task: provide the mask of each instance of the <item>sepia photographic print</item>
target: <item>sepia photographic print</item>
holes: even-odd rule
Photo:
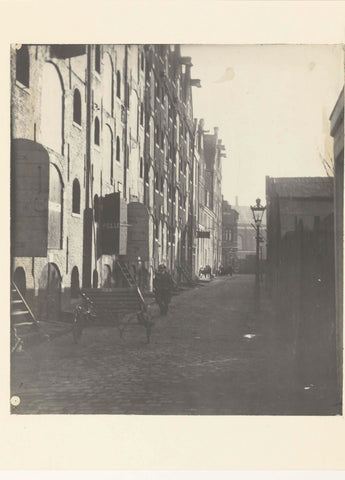
[[[122,44],[11,44],[11,414],[218,415],[342,415],[342,398],[344,93],[344,51],[342,45]]]

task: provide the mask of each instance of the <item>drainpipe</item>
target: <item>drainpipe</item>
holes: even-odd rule
[[[83,228],[83,264],[82,283],[84,287],[91,287],[91,254],[90,245],[92,247],[89,229],[90,223],[90,181],[91,159],[91,80],[91,45],[87,45],[87,63],[86,86],[86,160],[85,199],[84,219]]]
[[[129,103],[129,88],[127,92],[128,73],[128,45],[125,45],[125,55],[124,78],[124,124],[125,134],[124,157],[124,162],[123,183],[124,187],[123,189],[124,199],[127,200],[127,160],[129,156],[128,145],[128,124],[127,126],[128,120],[128,112],[127,107],[128,109],[127,99]],[[128,100],[127,98],[127,94],[128,92]]]

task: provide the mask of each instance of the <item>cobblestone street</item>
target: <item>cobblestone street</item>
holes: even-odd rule
[[[151,307],[156,320],[150,344],[146,344],[145,331],[138,326],[127,329],[122,340],[117,329],[108,327],[90,327],[85,330],[80,344],[74,345],[71,334],[60,337],[50,343],[45,343],[17,355],[12,362],[12,394],[20,398],[20,405],[12,409],[13,413],[29,414],[156,414],[267,415],[333,413],[332,401],[321,387],[305,390],[293,380],[293,370],[288,347],[275,336],[274,318],[264,310],[255,318],[253,311],[253,296],[254,278],[250,275],[239,275],[232,277],[221,277],[183,292],[173,298],[168,315],[159,317],[155,304]]]

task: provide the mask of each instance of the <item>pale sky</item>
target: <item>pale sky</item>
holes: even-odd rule
[[[184,45],[181,54],[193,57],[192,78],[201,78],[202,89],[193,87],[193,100],[194,118],[205,118],[205,128],[213,132],[213,126],[219,126],[219,135],[226,147],[227,157],[223,161],[223,196],[233,205],[238,194],[240,206],[254,204],[256,197],[265,198],[265,176],[326,176],[320,157],[320,153],[328,158],[332,150],[329,133],[329,118],[344,82],[344,64],[342,47],[333,45]]]

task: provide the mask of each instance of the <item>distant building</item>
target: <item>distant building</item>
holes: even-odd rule
[[[205,121],[201,119],[195,122],[194,168],[194,225],[195,223],[194,249],[195,253],[193,274],[198,275],[200,269],[209,264],[214,272],[217,269],[221,261],[221,237],[222,211],[220,199],[222,198],[221,181],[222,175],[221,160],[224,155],[224,147],[218,137],[218,128],[214,129],[215,133],[212,135],[205,133]]]
[[[244,206],[238,205],[238,199],[236,196],[236,204],[233,208],[239,213],[237,228],[237,254],[239,271],[243,273],[255,273],[256,238],[256,232],[253,225],[254,223],[253,214],[249,206]],[[266,223],[265,219],[266,217],[264,214],[260,230],[261,241],[260,242],[260,260],[264,261],[266,257]]]
[[[222,211],[222,263],[223,267],[231,266],[237,269],[238,265],[237,252],[238,239],[238,235],[237,231],[238,227],[237,224],[239,216],[238,212],[234,209],[231,206],[226,200],[223,200]]]
[[[334,200],[335,222],[335,264],[336,286],[336,315],[337,319],[336,324],[337,348],[338,357],[337,361],[338,367],[338,386],[339,394],[341,397],[343,372],[342,369],[343,359],[342,350],[343,328],[343,251],[344,245],[343,240],[344,230],[343,226],[344,200],[344,88],[339,96],[330,118],[330,132],[334,140]]]
[[[211,243],[210,241],[211,251],[207,264],[211,266],[213,273],[218,269],[221,263],[222,253],[222,157],[227,156],[224,152],[225,148],[218,136],[219,128],[214,126],[214,134],[204,134],[204,148],[205,170],[205,193],[204,206],[213,213],[213,217],[211,225]]]

